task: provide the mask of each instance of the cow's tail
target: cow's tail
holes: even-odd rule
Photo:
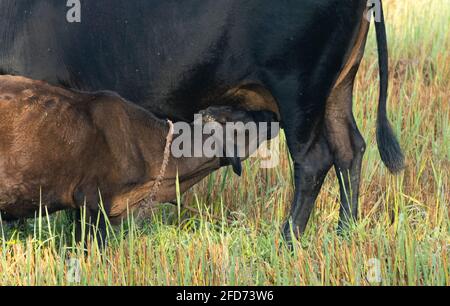
[[[379,60],[380,82],[380,89],[379,106],[377,118],[377,139],[378,147],[382,161],[392,173],[399,173],[404,167],[404,157],[402,150],[389,121],[387,114],[388,79],[389,75],[387,39],[385,22],[383,8],[380,0],[380,20],[375,21]]]

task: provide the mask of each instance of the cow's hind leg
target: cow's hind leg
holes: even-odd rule
[[[341,201],[339,227],[337,228],[341,231],[353,220],[358,219],[358,203],[360,184],[362,159],[365,152],[366,146],[365,142],[356,124],[352,111],[352,102],[353,80],[340,88],[335,88],[327,103],[326,118],[326,134],[333,156],[334,164],[340,187],[340,195]]]
[[[310,145],[304,147],[304,149],[293,156],[294,160],[295,190],[294,202],[291,208],[290,216],[284,227],[283,233],[285,238],[288,242],[292,242],[292,232],[295,237],[299,237],[305,230],[316,200],[326,176],[333,163],[332,156],[326,139],[324,133],[320,132],[311,142]]]

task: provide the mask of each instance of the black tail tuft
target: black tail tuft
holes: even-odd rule
[[[378,47],[380,74],[380,93],[378,114],[377,121],[377,141],[381,159],[388,169],[394,174],[400,172],[405,166],[404,157],[399,142],[398,142],[390,124],[387,115],[388,78],[389,74],[387,39],[386,30],[382,5],[380,0],[381,20],[375,22],[376,26],[376,32]]]
[[[398,142],[390,124],[387,118],[383,119],[379,117],[377,124],[377,140],[379,152],[382,160],[391,173],[395,174],[401,172],[405,167],[405,160],[399,142]]]

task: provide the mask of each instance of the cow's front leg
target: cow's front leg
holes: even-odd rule
[[[304,147],[303,153],[293,153],[295,177],[295,194],[289,217],[284,227],[283,233],[285,238],[288,243],[292,243],[292,234],[298,238],[305,230],[316,200],[325,178],[333,163],[332,157],[326,140],[321,132],[311,143],[308,147]]]

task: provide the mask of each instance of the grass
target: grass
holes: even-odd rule
[[[363,166],[360,220],[345,238],[335,234],[338,215],[338,188],[335,175],[331,172],[319,197],[306,234],[295,246],[293,254],[283,246],[280,231],[292,197],[292,175],[284,141],[281,141],[281,166],[270,170],[260,169],[258,161],[245,162],[243,179],[235,178],[229,169],[214,174],[182,197],[181,202],[202,211],[197,214],[167,205],[157,210],[150,221],[139,227],[132,220],[111,232],[110,243],[102,257],[93,245],[87,253],[72,244],[72,227],[67,212],[32,220],[20,229],[2,224],[0,228],[0,285],[289,285],[450,285],[449,269],[450,137],[450,68],[449,43],[450,7],[447,0],[392,1],[385,1],[391,58],[390,116],[407,158],[407,168],[403,174],[393,178],[381,164],[375,142],[375,122],[378,92],[376,46],[372,29],[365,58],[356,83],[355,117],[369,145]]]

